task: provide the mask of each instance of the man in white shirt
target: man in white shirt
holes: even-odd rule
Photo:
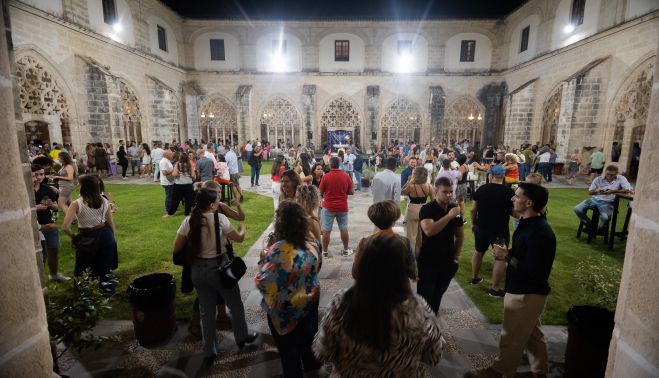
[[[233,148],[229,148],[226,154],[225,158],[229,171],[230,177],[232,184],[232,190],[235,198],[239,197],[240,203],[244,200],[242,191],[239,180],[240,176],[238,165],[238,159],[236,154]]]
[[[158,182],[160,178],[160,171],[159,164],[161,160],[163,157],[164,151],[161,147],[161,143],[156,143],[154,148],[151,152],[152,163],[154,167],[153,166],[154,178],[153,182]]]
[[[607,166],[603,176],[596,177],[591,184],[589,188],[589,193],[592,197],[583,201],[572,209],[575,213],[584,224],[589,227],[595,227],[589,223],[592,221],[585,215],[587,209],[592,209],[597,208],[599,212],[598,232],[604,231],[608,225],[607,223],[613,213],[613,205],[616,194],[626,194],[631,192],[632,188],[627,179],[623,176],[618,174],[618,168],[613,165]]]
[[[250,158],[253,150],[252,140],[248,141],[246,145],[245,144],[245,149],[247,160],[249,161]]]
[[[373,179],[371,190],[373,197],[373,203],[388,200],[392,200],[400,206],[401,194],[402,192],[400,179],[393,171],[396,166],[396,158],[390,157],[385,160],[385,170],[376,174]]]
[[[204,156],[212,160],[215,167],[217,165],[217,161],[215,155],[215,151],[214,144],[212,143],[208,143],[207,145],[207,149],[204,154]]]
[[[173,166],[171,160],[173,157],[173,152],[170,150],[165,150],[159,164],[160,182],[163,187],[165,191],[165,215],[162,217],[169,217],[168,212],[171,206],[171,201],[174,184],[174,177],[172,176]]]

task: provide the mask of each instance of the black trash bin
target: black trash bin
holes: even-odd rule
[[[607,363],[609,346],[614,326],[614,313],[606,309],[592,306],[574,306],[567,312],[568,326],[568,337],[565,354],[565,377],[604,377]]]
[[[169,337],[176,330],[175,304],[176,282],[172,275],[165,273],[155,273],[137,278],[129,285],[127,292],[133,311],[133,321],[135,334],[140,345],[150,345],[158,343]]]

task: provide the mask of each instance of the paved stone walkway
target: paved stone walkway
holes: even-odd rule
[[[261,239],[255,243],[244,258],[249,269],[240,283],[249,328],[261,333],[254,346],[238,351],[231,331],[218,331],[220,346],[219,357],[211,368],[202,368],[202,343],[188,336],[187,323],[181,322],[176,333],[166,342],[159,346],[144,348],[135,341],[131,321],[104,321],[95,329],[96,333],[121,336],[121,341],[104,347],[98,351],[87,351],[81,355],[65,354],[61,360],[62,371],[73,377],[231,377],[274,377],[282,374],[277,351],[268,329],[265,314],[260,306],[261,295],[254,287],[253,278],[257,270],[256,266],[259,250],[263,244]],[[460,377],[469,369],[487,366],[495,357],[500,326],[487,323],[478,309],[457,283],[453,280],[444,298],[440,312],[441,323],[448,345],[439,364],[431,370],[434,377]],[[329,250],[336,256],[325,260],[320,274],[321,288],[320,308],[321,318],[329,301],[338,289],[350,287],[352,283],[351,270],[353,258],[338,257],[338,251],[342,248],[337,229],[332,234]],[[361,191],[350,198],[350,246],[354,248],[360,238],[369,235],[374,228],[364,213],[373,200],[367,191]],[[562,376],[565,345],[567,336],[565,327],[545,326],[543,330],[549,342],[550,366],[550,376],[557,377]],[[249,177],[243,177],[240,182],[246,190],[270,196],[270,175],[262,175],[259,187],[250,188]],[[110,183],[150,183],[148,179],[131,179],[124,181],[111,178]],[[527,365],[520,368],[520,376],[530,376]],[[396,230],[403,232],[402,223]],[[266,230],[262,238],[270,231]]]

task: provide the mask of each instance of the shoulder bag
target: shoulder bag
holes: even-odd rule
[[[214,223],[217,255],[218,269],[221,282],[223,288],[230,288],[234,287],[246,272],[246,265],[242,258],[234,256],[232,249],[224,254],[222,253],[220,233],[219,215],[215,212],[214,217]]]

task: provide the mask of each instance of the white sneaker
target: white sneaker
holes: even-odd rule
[[[57,275],[49,275],[49,280],[59,282],[64,282],[70,280],[71,278],[60,273],[55,274]]]
[[[349,248],[341,251],[341,255],[344,257],[348,257],[354,254],[354,251],[351,249]]]
[[[330,256],[328,252],[326,251],[322,252],[323,259],[324,258],[330,258]]]

